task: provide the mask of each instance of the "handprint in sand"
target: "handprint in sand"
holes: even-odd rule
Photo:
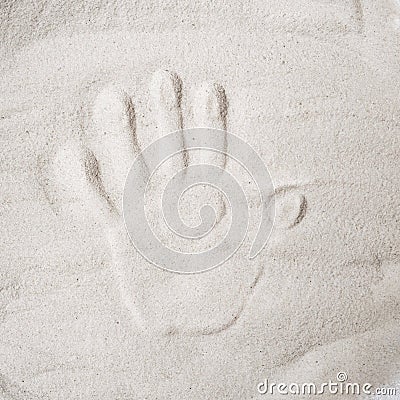
[[[182,85],[178,75],[161,70],[152,77],[149,91],[156,124],[152,139],[160,144],[145,152],[140,127],[136,126],[134,99],[116,86],[108,86],[100,91],[93,105],[92,133],[82,143],[70,142],[59,149],[52,163],[53,181],[61,196],[72,198],[103,227],[112,255],[112,269],[124,303],[140,328],[165,333],[212,334],[224,330],[235,323],[246,306],[265,267],[261,252],[269,236],[276,213],[277,230],[294,228],[304,218],[306,211],[305,197],[292,192],[290,187],[274,189],[268,172],[261,160],[241,139],[227,133],[228,117],[228,102],[223,87],[215,84],[202,84],[195,92],[193,102],[193,120],[197,129],[184,129],[184,121],[181,105]],[[139,199],[135,194],[135,184],[145,186],[146,221],[159,240],[160,248],[172,249],[172,254],[185,255],[184,262],[178,257],[158,257],[159,262],[152,262],[151,243],[145,253],[136,247],[134,237],[146,245],[144,222],[130,212]],[[180,208],[175,204],[162,212],[164,195],[171,180],[175,182]],[[163,229],[162,225],[168,217],[168,212],[173,213],[172,224],[179,220],[178,229]],[[203,165],[212,166],[214,185],[207,185],[207,173]],[[152,164],[158,164],[158,158],[166,162],[154,173]],[[173,235],[182,225],[186,227],[186,235]],[[215,246],[219,249],[214,258],[206,257]],[[177,274],[169,271],[196,272],[208,270],[198,274]],[[132,176],[133,164],[140,173]],[[190,175],[196,165],[200,167],[195,174]],[[192,265],[192,255],[199,255]],[[198,178],[195,185],[189,176]],[[205,145],[198,144],[205,138]],[[276,198],[277,213],[274,206]]]

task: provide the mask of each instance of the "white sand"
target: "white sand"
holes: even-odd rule
[[[212,5],[207,2],[93,2],[89,4],[16,1],[1,6],[1,174],[0,399],[257,399],[257,384],[266,378],[284,382],[324,382],[344,370],[353,382],[394,385],[400,373],[399,279],[400,99],[399,95],[400,7],[390,0],[301,0],[293,7],[293,1],[224,2]],[[111,120],[102,120],[101,92],[112,85],[121,88],[132,101],[136,117],[135,131],[142,147],[150,143],[158,131],[183,126],[198,125],[198,115],[214,124],[224,124],[213,114],[199,114],[199,94],[205,82],[218,83],[225,91],[228,102],[227,129],[245,139],[262,157],[280,191],[277,196],[277,220],[271,240],[255,263],[239,256],[223,268],[202,275],[165,277],[166,273],[148,265],[126,245],[121,251],[125,232],[121,224],[105,230],[98,200],[81,179],[80,155],[70,143],[88,143],[107,171],[122,165],[129,157],[123,129],[131,129],[117,97],[111,102],[117,127],[109,146],[102,147],[100,128]],[[175,72],[182,81],[182,109],[178,111],[169,98],[153,102],[165,79],[154,86],[154,73],[161,68]],[[111,173],[106,188],[117,198],[122,189]],[[307,205],[301,220],[296,222],[305,199]],[[167,116],[156,106],[171,107]]]

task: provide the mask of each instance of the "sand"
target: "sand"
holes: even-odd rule
[[[281,398],[258,393],[257,385],[265,379],[277,382],[325,382],[345,371],[349,381],[391,387],[398,385],[400,361],[399,292],[399,161],[400,157],[399,122],[399,4],[393,1],[301,1],[294,6],[292,1],[221,2],[97,2],[60,4],[56,2],[12,2],[1,5],[1,174],[0,399],[230,399]],[[260,256],[250,262],[242,251],[222,267],[197,275],[173,275],[146,263],[130,243],[117,204],[124,188],[121,176],[133,157],[135,143],[144,148],[167,131],[201,125],[226,129],[252,145],[269,169],[276,189],[276,217],[272,236]],[[113,209],[102,201],[102,191],[116,205]],[[345,398],[349,396],[325,394],[322,398]]]

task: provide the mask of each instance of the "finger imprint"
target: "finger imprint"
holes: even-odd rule
[[[204,83],[197,91],[194,103],[194,119],[196,126],[216,129],[215,136],[212,143],[207,143],[208,147],[213,148],[225,149],[226,153],[226,135],[227,121],[226,123],[228,105],[225,93],[223,87],[217,84]],[[198,156],[198,161],[201,163],[217,165],[221,168],[225,168],[226,156],[227,155],[216,152],[208,151],[201,151]]]
[[[157,123],[157,129],[153,132],[152,141],[183,128],[183,122],[181,106],[182,96],[182,85],[181,80],[177,74],[169,71],[161,70],[154,73],[150,86],[150,92],[152,99],[155,116]],[[183,136],[181,136],[181,141],[178,148],[172,147],[166,153],[171,155],[179,151],[179,156],[175,156],[168,166],[170,173],[176,172],[181,169],[186,165],[186,153],[184,150],[184,145]]]
[[[217,84],[204,83],[197,89],[194,107],[194,116],[195,124],[200,127],[209,127],[217,129],[226,130],[227,126],[226,119],[228,106],[225,91],[221,85]]]
[[[64,144],[59,148],[52,162],[53,176],[54,182],[57,187],[58,194],[63,198],[66,204],[72,205],[74,212],[81,214],[83,209],[88,214],[95,214],[96,218],[100,214],[107,216],[110,210],[110,205],[101,183],[98,179],[98,171],[96,162],[93,153],[76,141],[71,141]]]
[[[103,89],[98,96],[94,104],[93,117],[95,128],[95,132],[94,136],[90,138],[90,145],[98,161],[102,181],[107,192],[118,210],[122,209],[121,208],[122,195],[127,174],[134,158],[134,154],[139,152],[136,134],[135,112],[132,100],[125,92],[113,86],[110,86]]]

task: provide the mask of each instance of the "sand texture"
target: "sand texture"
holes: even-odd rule
[[[1,3],[0,158],[0,399],[98,400],[310,398],[260,394],[256,386],[266,378],[278,382],[326,382],[345,371],[350,381],[398,388],[397,396],[358,396],[367,399],[400,399],[400,9],[400,3],[393,0],[207,1],[106,1],[72,2],[15,0]],[[268,244],[254,260],[240,250],[221,267],[199,274],[175,274],[152,266],[132,245],[124,223],[122,201],[126,177],[134,158],[146,147],[168,132],[195,127],[208,127],[237,134],[259,154],[274,182],[275,222]],[[231,172],[237,167],[220,154],[183,152],[180,158],[173,158],[151,189],[150,202],[158,199],[162,184],[172,171],[200,160]],[[210,200],[216,211],[218,239],[228,218],[228,201],[214,191],[190,196],[182,210],[189,221],[196,203]],[[318,398],[347,399],[355,396],[323,394]],[[216,145],[223,147],[227,136],[218,136]],[[156,225],[162,219],[155,214],[151,217]]]

